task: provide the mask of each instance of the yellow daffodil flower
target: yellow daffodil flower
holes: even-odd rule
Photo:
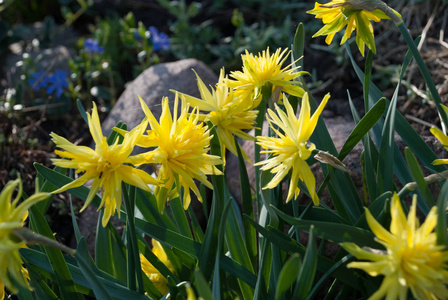
[[[84,173],[80,177],[68,184],[53,192],[54,193],[59,193],[69,189],[79,187],[88,181],[94,179],[85,203],[81,211],[87,207],[102,186],[103,192],[102,201],[99,207],[105,206],[102,222],[103,227],[106,226],[111,216],[117,211],[119,216],[122,199],[121,188],[122,181],[147,191],[152,191],[147,185],[156,185],[160,182],[142,170],[137,169],[131,165],[137,166],[145,162],[137,159],[130,155],[133,150],[135,145],[147,126],[147,121],[145,120],[139,125],[124,135],[123,141],[120,145],[117,139],[113,145],[108,145],[106,137],[103,136],[96,106],[94,102],[92,111],[92,115],[87,113],[89,129],[95,143],[95,149],[83,146],[76,146],[64,138],[54,133],[51,134],[53,142],[60,148],[66,151],[55,150],[55,153],[65,159],[52,159],[54,164],[61,167],[76,169],[76,173]]]
[[[215,126],[221,146],[221,156],[225,160],[225,150],[228,149],[232,153],[237,155],[237,146],[234,139],[234,135],[240,138],[248,140],[255,140],[255,138],[243,131],[253,129],[255,121],[258,111],[248,109],[247,104],[234,96],[233,90],[226,85],[227,78],[224,74],[224,69],[221,69],[219,80],[214,90],[212,87],[212,92],[209,91],[199,76],[196,73],[200,94],[202,99],[179,93],[191,107],[196,107],[200,110],[209,113],[206,115],[200,115],[200,120],[206,122],[210,121]],[[249,159],[241,147],[244,158]]]
[[[390,232],[382,227],[373,217],[367,208],[366,216],[369,227],[376,236],[376,240],[385,247],[387,251],[367,249],[362,249],[353,243],[342,243],[343,248],[359,259],[372,261],[370,262],[353,262],[348,264],[348,268],[357,268],[363,270],[371,276],[383,275],[384,278],[380,287],[369,299],[407,299],[407,293],[409,288],[416,299],[448,299],[448,285],[448,253],[443,246],[437,244],[437,238],[434,229],[437,223],[437,208],[433,207],[427,216],[425,222],[420,226],[416,214],[416,194],[414,198],[407,219],[404,213],[398,195],[394,194],[390,209],[391,217]]]
[[[23,227],[24,223],[28,216],[28,209],[38,202],[47,198],[49,194],[37,192],[25,200],[19,203],[22,195],[22,183],[20,179],[16,179],[7,183],[0,194],[0,285],[0,299],[4,298],[4,286],[13,293],[17,293],[17,289],[10,279],[10,275],[19,284],[30,289],[27,278],[27,271],[23,272],[23,262],[19,253],[20,248],[26,247],[25,241],[21,240],[18,236],[14,234],[14,231]],[[17,197],[12,201],[13,192],[18,187]]]
[[[247,51],[242,55],[243,71],[233,71],[230,76],[234,79],[229,79],[227,83],[228,86],[235,89],[235,97],[241,97],[249,106],[249,110],[257,107],[262,99],[261,94],[262,87],[271,84],[273,92],[278,87],[281,91],[297,97],[302,97],[305,91],[298,85],[298,81],[293,80],[307,72],[297,72],[298,67],[293,68],[291,64],[283,68],[282,67],[290,52],[288,49],[277,49],[273,55],[270,55],[269,48],[256,56]]]
[[[325,24],[320,30],[313,35],[313,37],[327,35],[325,42],[330,45],[336,33],[346,28],[345,32],[341,41],[342,45],[345,41],[350,38],[353,31],[357,30],[356,41],[358,47],[362,55],[364,56],[365,48],[366,45],[374,53],[376,53],[373,28],[371,21],[379,22],[382,19],[390,19],[384,12],[378,9],[375,9],[371,11],[360,8],[364,6],[358,5],[362,1],[344,0],[335,0],[323,5],[316,2],[313,10],[308,11],[309,14],[313,14]],[[396,11],[392,11],[398,16],[400,16]]]
[[[303,96],[299,118],[296,117],[293,109],[286,97],[283,98],[286,114],[279,106],[275,106],[277,113],[276,115],[273,110],[268,109],[270,127],[276,133],[278,137],[272,137],[258,136],[257,139],[259,145],[268,150],[260,152],[263,153],[272,153],[272,156],[266,160],[258,163],[255,165],[264,165],[260,170],[267,170],[272,169],[270,173],[276,173],[272,180],[263,188],[273,188],[277,186],[292,168],[292,173],[286,202],[298,196],[300,190],[297,186],[300,179],[304,182],[315,205],[319,205],[319,200],[315,188],[315,179],[306,161],[310,156],[315,147],[312,143],[308,144],[308,141],[314,130],[317,124],[318,119],[323,109],[330,97],[329,94],[326,95],[313,115],[310,117],[310,108],[308,95],[306,92]]]
[[[146,275],[152,282],[160,292],[163,296],[164,295],[169,292],[168,281],[141,253],[140,258],[141,262],[142,270]],[[152,251],[159,260],[172,272],[174,272],[174,268],[167,256],[161,244],[157,240],[152,240],[153,247]]]
[[[213,188],[212,184],[207,180],[207,175],[213,174],[218,175],[223,173],[214,166],[223,163],[220,157],[207,154],[210,148],[210,141],[212,137],[207,128],[203,123],[199,123],[199,115],[196,108],[190,115],[188,112],[189,107],[183,99],[181,105],[181,113],[178,117],[179,96],[176,94],[174,105],[174,116],[171,115],[168,98],[162,99],[162,113],[160,117],[160,124],[156,119],[144,101],[140,99],[142,108],[148,119],[151,130],[148,131],[148,135],[140,138],[137,145],[148,146],[148,145],[157,146],[154,150],[138,155],[139,160],[143,160],[150,164],[161,165],[157,176],[164,185],[155,187],[155,195],[158,201],[158,208],[162,212],[168,197],[170,199],[179,196],[182,188],[184,189],[183,198],[183,205],[186,210],[191,202],[190,189],[194,192],[200,201],[202,200],[199,190],[194,181],[195,178],[211,189]]]

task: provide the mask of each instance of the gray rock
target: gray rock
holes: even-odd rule
[[[139,96],[145,101],[157,119],[161,113],[161,101],[163,97],[168,97],[171,103],[174,99],[174,94],[169,90],[175,90],[196,97],[200,97],[198,89],[195,75],[192,69],[196,71],[207,86],[210,85],[214,86],[219,81],[215,73],[203,63],[195,59],[187,59],[179,61],[155,65],[147,69],[128,85],[107,117],[102,124],[103,135],[107,136],[119,120],[127,124],[128,128],[132,128],[139,124],[145,116],[141,108],[139,101]]]

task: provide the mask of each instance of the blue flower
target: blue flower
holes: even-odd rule
[[[95,53],[103,53],[104,49],[104,47],[99,46],[98,40],[96,39],[92,39],[88,38],[90,39],[85,40],[83,45],[84,45],[85,48],[90,54]]]
[[[65,71],[57,69],[52,75],[48,76],[48,82],[47,91],[46,89],[47,94],[52,94],[56,91],[56,97],[59,98],[63,92],[64,88],[68,88],[68,82],[67,77],[68,73]]]
[[[48,83],[48,78],[43,70],[38,72],[35,72],[31,74],[29,80],[28,78],[28,82],[32,87],[32,89],[37,91],[46,87]]]
[[[153,47],[154,51],[167,50],[170,48],[170,41],[168,36],[164,33],[159,33],[158,29],[156,27],[152,26],[148,28],[150,32],[150,38],[153,44]]]

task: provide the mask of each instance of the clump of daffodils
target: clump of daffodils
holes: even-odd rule
[[[448,253],[443,246],[437,244],[437,238],[434,229],[437,223],[437,208],[433,207],[427,216],[424,223],[420,226],[416,214],[416,199],[415,195],[407,219],[404,213],[398,195],[394,194],[390,206],[391,219],[390,230],[388,231],[376,221],[368,209],[366,209],[366,216],[368,224],[375,235],[377,242],[384,246],[386,250],[363,249],[352,243],[342,243],[343,248],[358,258],[367,262],[353,262],[348,264],[348,268],[358,268],[373,276],[383,275],[384,279],[379,289],[369,299],[406,299],[409,288],[416,299],[448,299],[448,285]]]

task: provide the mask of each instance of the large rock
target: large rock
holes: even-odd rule
[[[139,101],[139,96],[146,102],[156,118],[160,117],[161,111],[161,101],[163,97],[167,96],[171,103],[174,99],[174,93],[169,90],[174,90],[197,97],[200,97],[194,72],[192,70],[196,71],[206,85],[210,85],[214,86],[219,80],[215,73],[203,63],[195,59],[187,59],[179,61],[155,65],[147,69],[128,85],[102,125],[104,135],[107,136],[119,120],[127,124],[128,128],[132,128],[139,124],[145,116],[141,108]]]

